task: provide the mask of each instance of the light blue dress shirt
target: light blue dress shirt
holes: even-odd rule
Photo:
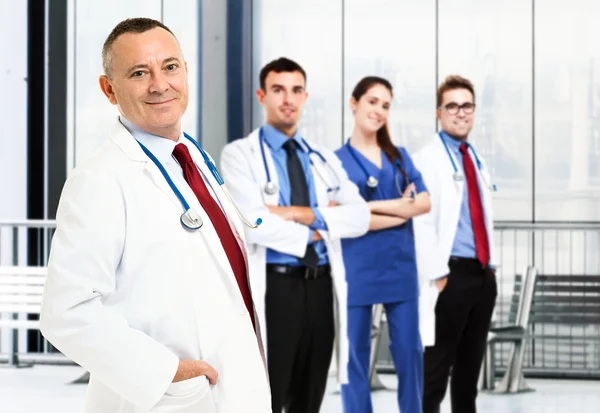
[[[290,206],[291,202],[291,191],[287,168],[287,154],[283,145],[289,138],[285,135],[270,125],[267,124],[262,127],[262,131],[265,141],[271,153],[277,174],[279,185],[279,206]],[[296,149],[306,177],[309,193],[310,205],[315,215],[315,221],[311,226],[307,243],[311,245],[314,229],[327,229],[326,223],[317,208],[317,200],[314,180],[310,166],[309,157],[305,147],[301,141],[301,137],[298,132],[292,137],[298,144]],[[297,257],[279,252],[268,248],[266,259],[268,264],[300,265]],[[319,258],[318,265],[323,265],[328,263],[327,249],[323,240],[312,243]]]
[[[467,258],[476,258],[476,252],[474,234],[470,212],[469,203],[469,195],[465,178],[463,189],[463,194],[457,230],[451,252],[452,256]],[[457,161],[456,165],[460,172],[464,175],[463,156],[460,152],[460,146],[463,142],[441,130],[440,134],[448,146],[451,152]],[[477,172],[478,183],[481,194],[483,190],[480,176]],[[470,150],[469,151],[474,164],[476,163]]]

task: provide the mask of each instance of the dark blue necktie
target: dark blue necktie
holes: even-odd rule
[[[291,192],[291,205],[298,206],[306,206],[310,207],[310,201],[308,187],[304,170],[297,153],[297,144],[294,139],[290,138],[283,146],[287,154],[287,168]],[[313,245],[309,243],[306,250],[305,256],[298,261],[309,268],[316,268],[319,259]]]

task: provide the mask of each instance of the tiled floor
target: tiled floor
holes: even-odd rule
[[[0,369],[0,413],[76,413],[82,411],[85,386],[67,384],[79,376],[83,370],[76,367],[35,366],[34,368],[14,370],[4,367]],[[529,380],[529,384],[537,390],[533,392],[516,395],[499,395],[481,394],[478,400],[479,413],[600,413],[600,381]],[[398,413],[394,391],[380,391],[373,394],[375,413]],[[341,402],[335,384],[331,382],[322,410],[323,413],[341,412]],[[389,385],[394,386],[394,377],[384,376],[383,380]],[[447,399],[441,413],[451,413]]]

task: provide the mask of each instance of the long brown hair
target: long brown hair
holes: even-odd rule
[[[407,175],[402,165],[403,160],[400,152],[396,146],[392,142],[387,122],[376,132],[376,137],[378,145],[385,154],[388,159],[393,166],[398,168],[404,179],[408,181]],[[383,78],[375,76],[367,76],[360,80],[356,85],[352,93],[352,97],[358,102],[362,96],[366,94],[369,89],[376,85],[383,85],[393,96],[393,89],[391,83],[387,80]],[[395,162],[396,158],[399,162]]]

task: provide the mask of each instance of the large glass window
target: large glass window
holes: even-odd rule
[[[253,90],[257,89],[259,85],[258,77],[261,68],[269,62],[282,56],[292,59],[301,65],[307,73],[307,89],[309,96],[300,124],[300,131],[304,137],[311,141],[320,143],[334,149],[340,146],[342,131],[341,119],[342,107],[342,1],[307,0],[300,2],[285,0],[254,0],[253,5]],[[253,110],[253,126],[258,126],[264,122],[263,109],[254,97]]]
[[[600,55],[600,3],[590,0],[574,0],[568,3],[556,0],[546,0],[542,2],[536,2],[535,15],[535,179],[536,184],[535,203],[536,219],[555,221],[596,221],[600,219],[600,67]]]
[[[344,141],[351,135],[353,127],[353,117],[348,104],[353,88],[362,77],[369,75],[381,76],[390,81],[394,89],[394,97],[388,122],[392,138],[395,143],[406,147],[411,151],[421,147],[432,138],[436,130],[435,123],[435,75],[436,71],[435,48],[435,0],[381,0],[374,2],[366,2],[362,0],[344,0],[344,91],[343,95],[344,115]]]
[[[449,74],[459,74],[474,82],[477,107],[475,125],[469,137],[478,153],[486,159],[490,173],[499,190],[494,195],[494,214],[496,220],[532,220],[532,7],[531,2],[519,0],[439,0],[439,83]]]

